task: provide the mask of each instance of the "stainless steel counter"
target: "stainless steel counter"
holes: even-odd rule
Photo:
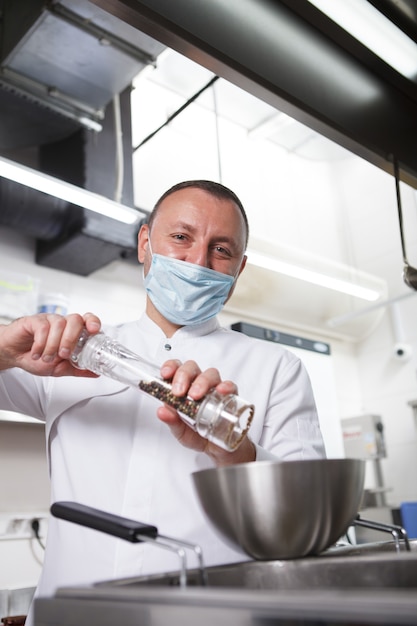
[[[59,589],[53,598],[38,598],[35,603],[35,626],[89,626],[93,625],[144,626],[213,626],[213,624],[233,626],[286,625],[342,626],[379,624],[384,626],[417,625],[417,540],[411,542],[411,552],[396,552],[394,542],[333,549],[320,556],[288,561],[257,561],[207,568],[208,587],[199,586],[199,570],[188,571],[188,587],[179,588],[179,575],[175,572],[164,575],[103,582],[92,586]]]
[[[190,588],[185,590],[159,587],[149,588],[101,588],[91,589],[68,589],[57,594],[54,598],[36,600],[35,626],[115,626],[211,626],[215,625],[222,626],[268,626],[282,625],[289,626],[328,626],[375,625],[396,626],[417,624],[417,591],[393,590],[336,590],[270,591],[214,588]]]

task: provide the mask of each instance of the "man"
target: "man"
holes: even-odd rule
[[[248,226],[244,209],[235,194],[222,185],[206,181],[191,181],[178,184],[163,195],[138,237],[138,259],[143,264],[147,296],[146,311],[139,320],[105,331],[132,351],[161,366],[161,376],[172,381],[173,394],[200,399],[214,386],[220,393],[238,393],[255,405],[255,415],[249,434],[235,452],[228,452],[200,437],[180,419],[175,410],[119,382],[74,369],[68,359],[84,326],[91,334],[100,330],[100,321],[94,314],[61,316],[44,314],[22,318],[0,328],[0,408],[19,411],[45,420],[52,501],[75,501],[123,516],[156,525],[160,533],[201,545],[207,565],[243,560],[244,555],[225,545],[205,519],[193,490],[191,473],[209,467],[268,459],[305,459],[325,456],[311,386],[301,362],[293,354],[274,344],[257,340],[219,326],[216,315],[233,292],[236,280],[245,267]],[[38,591],[39,595],[51,595],[57,587],[177,569],[176,557],[154,546],[130,544],[80,526],[51,518],[49,526],[45,560]]]

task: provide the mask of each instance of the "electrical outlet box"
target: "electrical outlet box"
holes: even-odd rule
[[[39,521],[39,538],[45,538],[47,533],[48,515],[45,511],[40,512],[9,513],[0,515],[0,540],[10,540],[31,539],[36,537],[32,526],[32,521],[35,519]]]

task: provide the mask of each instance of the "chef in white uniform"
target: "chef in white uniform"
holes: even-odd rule
[[[323,458],[325,453],[310,381],[300,359],[280,346],[220,327],[216,315],[232,293],[237,279],[245,266],[248,231],[247,217],[237,196],[224,186],[207,181],[188,181],[171,188],[158,202],[147,225],[142,226],[138,239],[138,260],[143,263],[147,298],[146,310],[137,321],[104,330],[123,345],[161,367],[161,376],[173,380],[173,392],[179,396],[187,394],[197,400],[215,386],[220,393],[237,393],[255,405],[255,415],[247,437],[235,452],[228,452],[200,437],[180,419],[175,410],[119,382],[75,369],[68,359],[84,326],[91,334],[100,331],[100,321],[94,314],[61,316],[43,314],[21,318],[0,328],[0,408],[24,413],[45,421],[51,484],[51,501],[73,501],[157,526],[159,533],[201,545],[207,565],[241,561],[248,557],[225,544],[204,516],[193,488],[191,473],[205,468],[267,459],[292,460]],[[58,587],[178,569],[177,556],[149,544],[132,544],[60,519],[50,518],[44,564],[36,594],[51,596]],[[27,625],[31,624],[34,616],[28,615]]]

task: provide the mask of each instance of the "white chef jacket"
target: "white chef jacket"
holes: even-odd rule
[[[226,544],[213,528],[200,507],[191,478],[193,472],[214,466],[212,460],[204,454],[183,448],[156,415],[159,401],[133,388],[108,378],[36,377],[17,368],[0,372],[0,408],[24,413],[45,421],[47,450],[51,477],[51,501],[74,501],[132,519],[156,525],[159,533],[198,544],[202,549],[206,565],[243,561],[249,557]],[[255,413],[249,434],[257,449],[257,460],[273,459],[290,460],[321,458],[325,456],[311,385],[304,366],[294,354],[276,344],[249,337],[241,333],[220,327],[216,318],[198,325],[181,328],[168,340],[161,329],[144,314],[139,320],[104,330],[132,351],[159,366],[168,359],[195,360],[202,370],[212,366],[218,368],[222,379],[236,382],[240,396],[255,405]],[[175,571],[179,564],[177,556],[150,544],[133,544],[69,522],[50,518],[44,564],[37,591],[38,595],[52,595],[57,587],[160,572]],[[188,561],[189,568],[197,566],[191,557]]]

